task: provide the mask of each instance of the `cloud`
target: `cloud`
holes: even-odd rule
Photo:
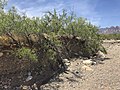
[[[43,14],[47,11],[53,11],[55,8],[57,11],[61,11],[63,9],[60,7],[64,7],[63,3],[58,3],[60,4],[54,3],[49,3],[44,6],[40,6],[36,7],[38,6],[34,7],[25,8],[24,11],[26,11],[26,13],[29,17],[36,16],[40,17],[44,15]]]
[[[88,19],[93,25],[95,25],[99,26],[101,21],[101,17],[93,17],[92,19],[92,17]]]
[[[58,11],[63,11],[61,10],[65,7],[64,6],[62,1],[56,2],[58,1],[54,2],[49,2],[46,0],[34,0],[36,1],[30,0],[26,0],[22,1],[16,0],[10,0],[8,4],[8,8],[12,7],[10,6],[15,6],[16,7],[18,11],[26,12],[26,15],[30,17],[36,16],[40,17],[44,15],[43,14],[47,11],[53,11],[55,9]]]
[[[73,3],[74,10],[76,14],[77,12],[77,16],[85,17],[86,18],[91,22],[93,23],[91,24],[98,25],[99,25],[101,20],[101,16],[99,14],[96,9],[97,3],[98,5],[98,0],[81,0],[83,1],[79,0],[80,1],[76,0],[76,2],[71,2],[72,5]]]
[[[40,17],[43,16],[44,12],[49,11],[53,11],[53,9],[55,9],[59,12],[63,11],[62,10],[62,9],[66,9],[69,12],[74,11],[75,14],[79,17],[79,16],[84,17],[86,18],[94,24],[97,25],[100,23],[101,17],[96,10],[96,8],[98,0],[65,0],[67,1],[61,0],[36,0],[32,1],[34,0],[10,0],[12,4],[16,6],[18,10],[26,12],[27,16],[31,17],[36,16]]]

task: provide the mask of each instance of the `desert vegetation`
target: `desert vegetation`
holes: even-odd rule
[[[17,77],[19,84],[18,82],[18,86],[25,84],[32,85],[36,82],[39,86],[47,82],[48,81],[54,76],[66,70],[66,67],[63,60],[67,58],[68,59],[70,59],[76,57],[83,57],[90,58],[96,55],[97,52],[100,51],[107,53],[103,46],[102,45],[102,40],[101,36],[97,33],[99,29],[99,28],[93,25],[89,22],[85,18],[77,17],[72,13],[71,15],[67,14],[67,11],[63,10],[59,15],[55,9],[53,12],[47,11],[43,17],[35,17],[31,18],[27,17],[23,12],[23,14],[19,14],[19,13],[15,7],[13,7],[5,13],[4,8],[5,3],[1,1],[0,4],[1,8],[0,9],[0,50],[3,55],[1,58],[1,61],[0,70],[1,75],[6,75],[10,76],[10,74],[15,74],[20,73],[18,74],[22,76],[21,77],[19,80]],[[33,79],[28,82],[24,82],[26,78],[21,78],[25,77],[28,72],[32,73],[33,77]],[[11,90],[15,87],[10,84],[12,89]],[[5,61],[4,63],[4,59],[6,59]]]
[[[112,40],[110,39],[116,40],[120,40],[120,34],[118,33],[114,34],[100,34],[103,40],[107,39],[108,40]]]

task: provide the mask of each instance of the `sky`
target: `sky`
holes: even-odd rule
[[[67,10],[68,13],[74,12],[75,13],[77,17],[82,17],[86,18],[93,24],[102,28],[106,27],[115,26],[120,26],[120,0],[8,0],[8,4],[6,8],[7,9],[13,7],[11,6],[15,6],[19,12],[25,12],[28,17],[32,17],[35,16],[39,17],[43,16],[46,11],[54,11],[52,10],[56,9],[58,13],[62,12],[63,9]]]

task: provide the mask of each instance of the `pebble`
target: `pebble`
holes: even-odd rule
[[[85,65],[81,67],[82,70],[91,71],[93,71],[93,69],[88,66]]]
[[[105,54],[103,52],[99,51],[98,50],[97,57],[100,59],[104,59],[105,58]]]
[[[67,59],[63,59],[63,62],[65,63],[69,63],[71,62]]]
[[[9,87],[6,85],[4,85],[4,88],[7,89]]]
[[[30,86],[22,86],[22,90],[31,90]]]
[[[3,55],[2,51],[1,53],[0,51],[0,57],[4,56]]]
[[[28,78],[27,76],[26,81],[30,81],[33,77],[32,77],[30,72],[28,72]]]
[[[94,62],[90,59],[88,60],[84,60],[82,63],[86,65],[92,65],[93,63]]]

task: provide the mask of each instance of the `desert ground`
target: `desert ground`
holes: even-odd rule
[[[119,42],[111,41],[104,41],[104,44],[103,44],[106,49],[108,53],[105,58],[105,60],[98,64],[94,65],[85,65],[83,64],[81,59],[72,60],[70,66],[68,67],[68,71],[65,73],[60,74],[59,77],[54,80],[51,80],[50,83],[46,84],[41,87],[41,90],[120,90],[120,44]]]

